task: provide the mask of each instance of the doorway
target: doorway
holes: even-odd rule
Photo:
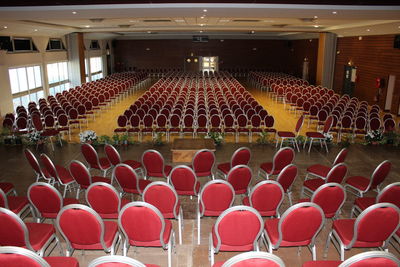
[[[211,57],[202,57],[202,62],[201,67],[202,65],[202,70],[203,74],[205,72],[211,73],[212,72],[218,71],[218,58],[217,56],[213,56]]]

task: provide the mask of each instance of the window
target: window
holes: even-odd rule
[[[40,66],[27,66],[29,67],[11,68],[9,70],[9,75],[11,88],[13,99],[14,109],[20,105],[27,107],[29,102],[36,101],[44,96],[43,87],[42,88],[41,70]]]
[[[102,58],[100,57],[91,57],[90,60],[90,69],[91,81],[94,81],[103,78],[102,67]]]
[[[70,86],[68,74],[68,69],[67,62],[56,62],[58,63],[47,64],[47,71],[49,87],[49,93],[50,95],[54,95],[70,88]]]
[[[22,52],[37,51],[37,49],[33,42],[31,38],[24,38],[26,37],[21,38],[17,37],[19,38],[14,38],[12,39],[13,49],[14,52]]]
[[[58,50],[65,50],[65,48],[63,44],[61,39],[54,39],[52,38],[51,40],[50,38],[46,49],[47,51]]]
[[[100,48],[98,40],[92,40],[90,44],[90,49],[93,50],[99,50]]]

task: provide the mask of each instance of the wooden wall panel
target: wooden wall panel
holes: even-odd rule
[[[338,38],[337,47],[337,52],[334,77],[334,90],[340,93],[342,89],[344,69],[344,67],[350,60],[357,68],[357,76],[356,87],[354,95],[360,99],[365,100],[372,104],[378,103],[382,109],[384,108],[388,76],[391,74],[396,75],[396,81],[395,86],[392,113],[398,114],[394,107],[399,107],[400,89],[400,49],[393,48],[393,44],[395,35],[379,35],[375,36],[363,36],[361,40],[357,37],[348,37]],[[385,85],[379,97],[375,98],[378,91],[375,86],[375,79],[378,77],[385,79]]]

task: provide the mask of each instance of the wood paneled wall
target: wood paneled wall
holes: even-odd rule
[[[391,74],[396,76],[396,80],[394,94],[391,111],[396,114],[399,106],[400,96],[400,50],[393,47],[395,35],[378,35],[376,36],[362,36],[361,40],[357,37],[348,37],[338,38],[337,47],[337,52],[334,77],[334,90],[339,93],[342,91],[344,67],[350,60],[357,68],[357,80],[354,95],[360,99],[365,100],[372,104],[378,103],[382,109],[384,109],[388,77]],[[385,79],[385,86],[381,91],[381,95],[377,97],[378,90],[375,86],[375,79],[379,77]]]
[[[183,69],[184,63],[184,59],[192,54],[195,56],[219,56],[219,69],[258,69],[278,71],[283,71],[301,76],[302,62],[306,56],[310,61],[310,79],[315,82],[315,76],[317,49],[317,40],[310,41],[306,40],[287,41],[283,40],[239,40],[227,39],[225,40],[210,40],[206,43],[195,43],[190,40],[117,40],[113,42],[115,49],[115,64],[116,70],[121,69],[137,68],[152,69],[167,69],[176,68]]]

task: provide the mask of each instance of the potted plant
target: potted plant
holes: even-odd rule
[[[99,145],[110,144],[112,143],[112,139],[108,136],[107,135],[103,135],[99,137],[98,142]]]
[[[163,139],[164,133],[162,132],[155,132],[153,136],[152,142],[154,146],[160,146],[164,145]]]
[[[82,131],[79,135],[81,144],[82,143],[86,143],[90,144],[94,143],[97,139],[97,137],[96,133],[92,130],[87,130],[83,132]]]
[[[2,127],[1,131],[1,135],[2,143],[10,145],[13,143],[13,136],[11,134],[11,129],[6,127]]]
[[[224,139],[224,134],[219,132],[210,132],[204,137],[206,138],[213,139],[214,143],[216,146],[220,146],[223,143]]]
[[[119,145],[120,143],[120,138],[118,134],[114,134],[112,137],[113,143],[115,145]]]
[[[259,138],[256,140],[257,144],[264,145],[268,144],[269,142],[269,134],[270,133],[266,132],[263,131],[259,133]]]
[[[383,137],[383,135],[381,131],[379,130],[375,130],[373,131],[368,131],[366,135],[365,136],[365,140],[367,144],[371,144],[375,145],[382,141]]]
[[[28,141],[28,145],[40,145],[44,144],[46,139],[45,137],[41,135],[41,132],[35,130],[29,133],[28,133],[27,137]]]
[[[129,135],[127,133],[123,134],[121,137],[120,135],[120,140],[121,144],[127,146],[129,143]]]

